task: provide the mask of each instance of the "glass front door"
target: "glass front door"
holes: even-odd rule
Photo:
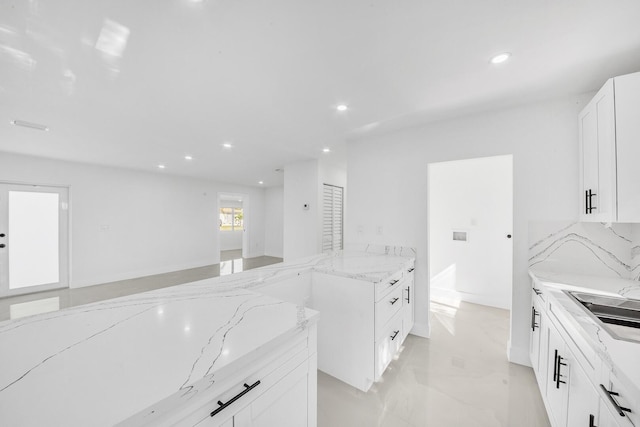
[[[68,286],[68,188],[56,187],[0,183],[0,296],[4,296],[34,292]]]

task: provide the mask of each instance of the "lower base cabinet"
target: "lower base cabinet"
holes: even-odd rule
[[[547,297],[540,303],[535,294],[532,306],[531,349],[531,361],[552,427],[640,427],[640,421],[636,408],[640,408],[640,402],[633,401],[633,393],[626,389],[615,376],[604,367],[605,365],[593,351],[578,344],[556,315],[558,309],[554,302]]]

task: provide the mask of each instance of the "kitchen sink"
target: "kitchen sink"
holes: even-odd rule
[[[640,300],[629,299],[620,297],[616,297],[573,291],[563,291],[582,306],[588,313],[594,317],[606,331],[615,338],[618,339],[640,342]]]

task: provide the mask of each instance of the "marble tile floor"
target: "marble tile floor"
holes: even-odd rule
[[[430,340],[409,335],[400,356],[390,364],[383,377],[383,381],[376,384],[366,393],[351,387],[322,372],[318,371],[318,427],[368,427],[377,426],[400,427],[472,427],[541,427],[550,426],[532,368],[509,363],[506,358],[509,321],[509,311],[468,303],[432,302],[431,319],[432,330]]]
[[[0,321],[32,314],[60,309],[152,290],[186,283],[264,266],[276,263],[283,262],[281,258],[265,256],[242,259],[240,251],[222,251],[220,264],[215,264],[207,266],[148,276],[126,280],[79,288],[69,288],[40,292],[31,294],[0,298]],[[240,258],[233,259],[236,255]]]

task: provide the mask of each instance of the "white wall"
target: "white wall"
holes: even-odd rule
[[[530,285],[527,273],[527,222],[532,219],[576,219],[579,211],[578,173],[577,114],[591,94],[482,114],[352,141],[348,145],[349,214],[346,222],[347,241],[416,247],[416,325],[412,332],[423,335],[429,334],[428,308],[427,231],[427,163],[480,157],[513,154],[514,170],[514,231],[513,235],[514,269],[512,300],[512,324],[509,354],[512,361],[528,365],[528,323],[530,296]],[[376,232],[379,226],[383,229],[382,235]],[[404,216],[402,222],[397,218],[400,213]]]
[[[319,205],[319,176],[317,159],[286,165],[284,169],[284,227],[283,250],[284,260],[287,261],[320,253],[320,243],[318,229],[318,219],[321,211]],[[303,208],[304,204],[308,204],[308,210]]]
[[[246,193],[250,197],[252,209],[250,220],[253,225],[248,238],[252,254],[264,254],[264,189],[230,185],[157,173],[151,173],[52,160],[0,152],[0,181],[70,186],[71,242],[71,288],[212,264],[219,262],[217,196],[220,191]]]
[[[266,189],[265,194],[265,255],[276,257],[283,258],[284,217],[284,187],[271,187]]]
[[[312,160],[286,165],[284,169],[284,239],[283,244],[285,261],[321,253],[322,249],[322,196],[323,184],[329,184],[343,187],[346,201],[346,191],[347,175],[345,166],[324,160]],[[307,210],[302,207],[306,204],[310,205]]]
[[[507,309],[511,308],[512,270],[512,240],[506,237],[512,233],[513,198],[512,193],[512,156],[498,156],[449,162],[431,163],[428,167],[428,199],[430,292],[433,301],[439,296]],[[467,232],[467,241],[453,241],[453,231]]]

